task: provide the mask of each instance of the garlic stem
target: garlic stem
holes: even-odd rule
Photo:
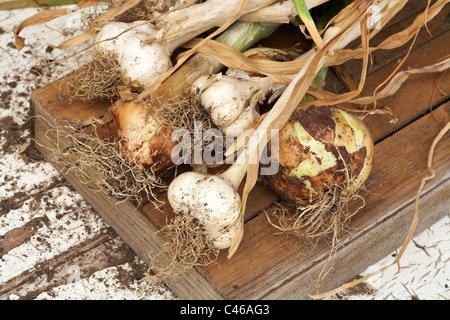
[[[164,16],[159,20],[156,21],[156,25],[161,31],[148,39],[164,43],[183,42],[191,39],[194,37],[215,27],[219,27],[237,14],[237,9],[243,0],[211,0],[172,12]],[[242,10],[237,17],[238,17],[277,2],[277,0],[250,0],[246,6]]]
[[[153,93],[154,96],[174,95],[182,95],[185,89],[191,86],[196,79],[204,75],[217,73],[225,66],[215,58],[199,53],[189,59],[156,89]],[[252,46],[260,40],[268,36],[278,28],[280,24],[270,24],[255,22],[247,22],[237,21],[214,40],[227,45],[241,52]]]
[[[131,23],[114,22],[105,25],[99,33],[96,40],[96,50],[102,54],[113,53],[118,60],[123,77],[138,82],[145,87],[150,87],[157,82],[160,76],[172,67],[171,56],[173,51],[186,40],[179,38],[179,42],[169,43],[147,42],[147,38],[154,35],[158,32],[156,28],[150,24],[145,24],[141,20]],[[157,95],[173,94],[171,95],[182,94],[182,90],[189,86],[196,78],[206,73],[216,73],[224,66],[215,59],[198,53],[184,65],[182,69],[168,81],[169,87],[165,84]],[[266,24],[246,22],[237,22],[217,37],[216,41],[226,44],[240,51],[245,50],[261,39],[272,33],[280,25],[274,24]]]
[[[248,159],[248,157],[245,157],[245,159],[238,157],[238,158],[235,163],[234,163],[224,172],[220,174],[220,177],[226,179],[232,184],[235,189],[238,189],[242,181],[246,174],[247,170],[249,166]],[[245,160],[244,164],[241,160]]]
[[[175,11],[164,16],[161,20],[156,22],[156,26],[160,27],[160,32],[152,39],[166,43],[186,41],[212,28],[221,26],[231,18],[236,15],[236,11],[243,0],[210,0],[203,3],[190,6],[186,8]],[[280,3],[278,0],[250,0],[240,13],[238,17],[241,21],[269,23],[288,23],[294,19],[297,14],[297,12],[292,1],[284,1]],[[306,9],[312,9],[330,0],[305,0]]]
[[[259,125],[257,132],[260,131],[266,132],[274,118],[279,115],[280,121],[285,123],[290,116],[285,110],[286,110],[285,106],[293,95],[299,93],[294,93],[297,84],[304,76],[314,57],[315,49],[312,49],[307,53],[308,59],[305,65],[295,76],[291,82],[286,88],[283,93],[266,116]],[[353,23],[354,18],[359,12],[355,9],[354,12],[349,14],[346,18],[332,26],[325,32],[324,39],[325,44],[332,40],[342,30],[348,25]],[[335,45],[334,49],[342,49],[352,41],[362,34],[358,23],[353,29],[346,33],[342,39]],[[379,17],[381,18],[385,16],[386,12],[384,10],[388,4],[389,0],[382,0],[377,4],[381,11]],[[319,62],[314,73],[317,74],[317,72],[325,66],[326,62],[327,56],[323,56]],[[254,138],[258,141],[262,140],[260,135],[254,135],[249,138]]]
[[[285,1],[281,2],[278,2],[244,15],[239,19],[242,21],[261,21],[275,23],[288,23],[294,20],[297,15],[296,9],[292,1]],[[305,0],[306,8],[311,9],[329,1],[330,0]]]
[[[300,18],[309,32],[317,47],[322,48],[324,44],[324,43],[315,25],[314,21],[311,16],[304,0],[291,0],[294,4],[296,10]]]
[[[332,39],[335,36],[340,33],[340,31],[358,15],[358,11],[354,10],[344,19],[336,23],[331,27],[326,30],[323,37],[325,43]],[[361,35],[361,30],[359,25],[355,27],[345,35],[334,49],[342,49]],[[272,91],[275,92],[270,98],[269,102],[273,101],[281,95],[286,88],[286,85],[273,82],[272,85]],[[377,3],[377,7],[380,11],[379,19],[380,19],[386,15],[386,8],[389,4],[389,1],[385,0],[381,0],[381,1]],[[314,55],[317,51],[317,48],[312,48],[297,58],[298,60],[303,59],[307,59]],[[318,69],[319,70],[327,65],[328,56],[325,56]],[[293,80],[296,74],[286,75],[284,76],[292,80]]]

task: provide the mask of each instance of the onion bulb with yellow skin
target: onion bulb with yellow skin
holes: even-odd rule
[[[103,135],[119,141],[122,150],[126,153],[131,160],[140,165],[145,169],[149,169],[155,174],[160,173],[174,165],[171,159],[171,152],[176,143],[171,140],[172,130],[158,122],[149,111],[144,103],[135,100],[129,101],[119,100],[108,109],[106,117],[110,119],[106,123],[103,129]]]
[[[346,184],[351,189],[356,190],[363,185],[369,175],[372,165],[374,146],[371,136],[366,126],[358,119],[347,112],[336,107],[312,107],[298,108],[280,131],[279,136],[278,153],[279,169],[277,174],[265,176],[265,179],[272,190],[289,203],[302,206],[307,206],[318,201],[320,196],[330,188]]]

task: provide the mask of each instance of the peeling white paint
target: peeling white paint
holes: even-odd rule
[[[20,156],[17,148],[9,153],[0,155],[0,201],[16,196],[18,191],[29,193],[30,197],[22,203],[20,207],[8,212],[0,212],[0,236],[35,219],[44,217],[48,220],[40,226],[29,240],[9,251],[0,258],[0,287],[6,282],[26,271],[32,270],[39,263],[44,263],[70,248],[99,234],[107,225],[77,193],[66,187],[57,187],[50,189],[47,198],[41,197],[36,205],[33,201],[33,196],[41,189],[48,187],[51,179],[59,176],[50,164],[44,161],[34,162],[25,162]],[[367,281],[368,285],[375,289],[373,293],[359,296],[341,295],[340,299],[409,299],[413,296],[423,300],[442,299],[450,299],[450,221],[448,215],[414,238],[401,260],[400,267],[394,266]],[[22,9],[11,11],[0,11],[0,17],[2,32],[0,36],[0,76],[1,90],[7,89],[7,83],[14,80],[14,76],[20,76],[9,101],[0,101],[0,119],[11,116],[19,125],[28,119],[29,105],[28,96],[19,93],[30,94],[31,90],[63,75],[67,68],[63,65],[55,67],[55,71],[48,80],[30,74],[30,68],[37,64],[37,60],[45,57],[54,59],[60,57],[64,53],[56,49],[46,54],[47,43],[58,44],[65,39],[65,34],[76,29],[76,14],[69,18],[59,19],[44,26],[29,27],[21,34],[27,38],[26,46],[20,53],[9,45],[14,42],[13,29],[24,19],[36,13],[39,9]],[[120,278],[120,271],[130,271],[128,264],[101,270],[84,279],[73,278],[74,281],[41,293],[36,299],[177,299],[174,295],[162,285],[155,285],[147,287],[137,279],[125,285]],[[390,255],[367,269],[362,275],[368,274],[391,263],[394,258]],[[13,300],[22,298],[17,294],[10,294],[6,297]],[[23,137],[29,139],[29,132],[24,132]],[[5,139],[0,139],[0,147],[4,145]]]

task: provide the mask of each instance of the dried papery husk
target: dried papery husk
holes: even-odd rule
[[[325,54],[329,53],[330,49],[340,45],[345,45],[345,42],[339,43],[348,34],[353,31],[359,24],[361,29],[361,36],[367,29],[367,8],[373,2],[367,1],[362,1],[365,9],[358,13],[355,18],[352,18],[347,21],[343,21],[335,35],[326,40],[324,46],[313,55],[309,57],[305,66],[292,80],[272,108],[259,123],[256,132],[249,137],[249,140],[252,145],[249,151],[250,164],[247,171],[247,176],[243,191],[242,198],[241,219],[240,230],[229,250],[228,257],[231,258],[238,248],[243,236],[244,228],[244,216],[248,195],[255,185],[258,179],[259,173],[259,162],[261,154],[267,143],[272,137],[273,132],[282,128],[300,103],[314,79],[318,71],[323,67]],[[362,40],[367,46],[367,37],[363,36]]]
[[[445,56],[442,60],[432,65],[425,66],[418,68],[406,70],[396,73],[388,83],[384,87],[381,91],[371,96],[362,96],[346,101],[349,103],[362,105],[375,104],[377,101],[387,97],[392,96],[400,89],[410,76],[415,75],[444,72],[450,68],[450,58]],[[312,89],[308,92],[318,99],[314,101],[300,104],[299,107],[313,105],[317,105],[330,104],[330,102],[338,100],[339,96],[330,92],[316,89]],[[392,109],[388,107],[358,109],[345,107],[341,106],[342,109],[357,113],[361,113],[360,118],[362,119],[369,115],[380,114],[387,114],[391,116],[391,122],[396,123],[397,119]]]
[[[387,78],[387,79],[377,86],[372,96],[366,97],[356,97],[353,99],[347,99],[341,95],[338,95],[320,90],[311,90],[311,94],[318,99],[314,100],[316,101],[300,104],[300,106],[315,105],[334,105],[345,102],[349,103],[362,105],[373,104],[373,108],[355,109],[344,108],[347,110],[359,113],[372,114],[377,111],[385,113],[382,109],[376,109],[377,101],[386,97],[391,96],[400,88],[410,75],[441,72],[449,68],[449,62],[448,57],[443,58],[442,60],[430,66],[397,72],[406,60],[414,44],[419,32],[423,26],[437,15],[448,1],[437,1],[434,5],[429,8],[427,7],[424,12],[417,16],[413,23],[405,29],[391,36],[375,48],[368,48],[370,52],[380,49],[392,49],[406,44],[408,40],[413,39],[408,52],[396,68]],[[359,57],[361,50],[357,48],[353,50],[345,49],[337,51],[333,57],[341,56],[336,63],[344,62],[350,59]],[[393,16],[393,12],[398,12],[403,6],[399,0],[395,5],[395,10],[390,10],[388,16]],[[392,120],[395,121],[395,115]],[[382,20],[384,24],[387,22]]]
[[[153,253],[149,253],[150,260],[147,274],[143,280],[151,282],[158,281],[163,281],[169,278],[173,279],[197,266],[205,266],[215,262],[218,256],[220,250],[214,247],[210,240],[206,236],[202,227],[196,219],[191,216],[185,215],[175,215],[159,232],[165,240],[164,244],[160,250]]]
[[[294,74],[303,68],[308,59],[307,57],[285,62],[277,61],[270,61],[252,60],[237,52],[231,50],[214,42],[214,40],[208,40],[195,50],[214,57],[229,67],[255,73],[264,74],[271,76],[281,75]],[[396,33],[390,36],[377,46],[367,48],[370,54],[377,50],[389,50],[397,48],[405,44],[414,37],[418,30],[437,15],[449,1],[447,0],[442,0],[435,3],[425,12],[419,15],[412,24],[403,30]],[[339,49],[333,51],[333,55],[329,55],[325,57],[324,67],[329,66],[340,65],[350,60],[362,58],[365,53],[361,47],[356,47],[349,49]],[[396,1],[385,16],[381,17],[378,27],[370,31],[369,38],[373,38],[391,18],[403,8],[407,1]],[[201,40],[196,39],[184,45],[191,48]],[[353,8],[351,5],[343,10],[348,11]]]
[[[120,148],[117,141],[104,139],[104,129],[102,121],[97,119],[92,119],[88,121],[78,122],[70,121],[63,127],[57,127],[50,124],[51,129],[47,131],[46,135],[55,142],[55,147],[50,149],[51,153],[49,158],[51,162],[58,165],[67,173],[74,172],[83,184],[87,185],[93,192],[104,192],[110,196],[118,202],[131,201],[138,205],[147,202],[152,202],[157,208],[164,203],[159,198],[160,194],[166,192],[167,187],[164,181],[154,173],[151,168],[144,170],[140,164],[134,161],[130,161],[129,155]]]
[[[254,74],[265,75],[280,83],[288,84],[291,81],[282,75],[291,75],[299,71],[298,65],[291,61],[284,62],[265,59],[254,59],[250,57],[247,57],[238,51],[230,47],[217,42],[217,41],[209,39],[193,39],[183,46],[212,57],[216,59],[226,66],[232,69],[241,70]],[[293,64],[295,68],[290,67]]]

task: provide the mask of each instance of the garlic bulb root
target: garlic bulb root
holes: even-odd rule
[[[203,229],[207,237],[215,248],[221,249],[225,249],[230,246],[239,226],[238,220],[241,204],[240,197],[233,185],[226,179],[220,176],[212,175],[207,175],[196,172],[186,172],[175,178],[168,188],[168,200],[176,214],[189,215],[193,217]]]

